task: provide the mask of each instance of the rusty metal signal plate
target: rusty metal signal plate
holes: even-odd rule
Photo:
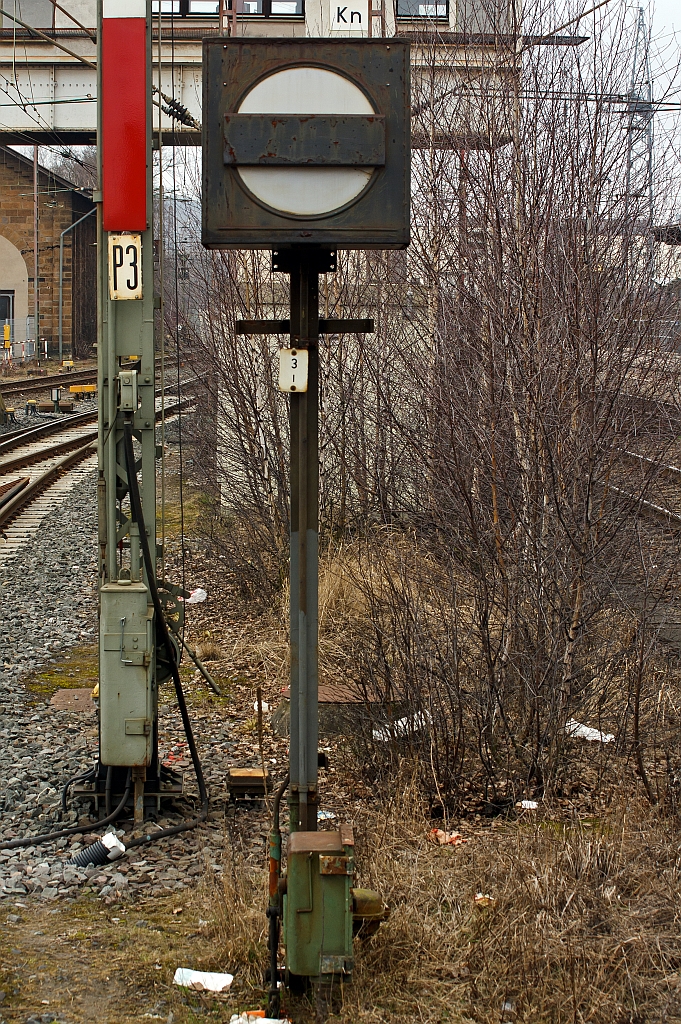
[[[385,118],[377,115],[349,115],[343,116],[306,115],[236,114],[225,114],[225,140],[224,163],[245,166],[309,165],[322,166],[383,166],[385,162]]]
[[[311,245],[347,249],[405,248],[409,243],[410,165],[410,69],[409,42],[393,39],[285,39],[212,37],[203,41],[203,244],[209,248],[278,249]]]

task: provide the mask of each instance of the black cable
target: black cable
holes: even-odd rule
[[[130,795],[131,783],[131,772],[129,769],[127,778],[125,791],[119,804],[112,813],[103,819],[87,825],[77,825],[60,831],[28,837],[7,842],[0,841],[0,849],[4,850],[39,845],[45,842],[84,832],[87,829],[92,830],[101,828],[115,821],[121,814]]]
[[[176,649],[170,636],[156,582],[147,533],[144,522],[136,470],[133,442],[133,428],[131,419],[126,419],[124,426],[124,448],[132,519],[138,526],[141,545],[147,576],[147,582],[156,614],[159,632],[167,651],[184,729],[197,781],[202,808],[197,818],[187,823],[138,837],[125,845],[128,849],[183,832],[194,828],[207,818],[209,800],[207,790],[182,687],[176,655]]]
[[[61,809],[64,814],[67,810],[67,796],[70,786],[79,781],[85,781],[94,776],[96,772],[96,768],[92,767],[84,773],[76,775],[70,778],[62,788],[61,799]]]
[[[105,785],[105,810],[108,815],[111,810],[111,800],[113,776],[113,766],[108,766],[107,769]]]

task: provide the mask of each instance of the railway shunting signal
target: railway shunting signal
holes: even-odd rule
[[[290,275],[290,317],[288,321],[238,321],[238,334],[290,334],[290,345],[280,353],[280,388],[290,395],[290,489],[291,511],[290,562],[290,730],[289,773],[277,792],[270,843],[270,1014],[279,1014],[278,955],[281,922],[285,949],[284,981],[292,990],[313,984],[322,1013],[334,986],[350,978],[353,968],[353,925],[381,920],[384,906],[378,893],[354,889],[354,838],[350,826],[318,833],[318,437],[319,335],[373,330],[373,321],[319,319],[318,275],[336,271],[336,250],[405,248],[409,241],[410,147],[409,43],[391,40],[283,40],[220,38],[203,41],[203,244],[211,248],[272,249],[272,269]],[[278,805],[288,787],[290,833],[285,874],[281,870],[282,848]]]

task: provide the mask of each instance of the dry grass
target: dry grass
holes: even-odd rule
[[[423,823],[402,798],[388,811],[369,819],[361,862],[369,866],[366,881],[381,890],[394,909],[390,919],[360,959],[356,985],[350,992],[342,1021],[384,1021],[387,1006],[401,1019],[432,1021],[467,1018],[483,1022],[500,1022],[504,1003],[512,1004],[513,1019],[531,1021],[632,1021],[681,1019],[679,904],[681,881],[675,823],[662,821],[641,805],[622,803],[600,822],[559,824],[553,821],[504,824],[477,833],[465,847],[435,848],[425,841]],[[479,891],[493,895],[495,904],[481,911],[473,901]]]
[[[681,1020],[681,876],[677,818],[649,807],[636,777],[626,736],[621,745],[565,744],[564,757],[569,784],[539,818],[462,824],[471,842],[454,848],[433,846],[426,838],[429,825],[423,799],[399,749],[393,750],[391,799],[374,798],[354,808],[359,884],[380,890],[393,912],[374,939],[356,946],[355,982],[346,988],[337,1024],[414,1024],[534,1022],[594,1024],[671,1024]],[[373,615],[361,577],[362,558],[348,546],[325,556],[320,567],[320,676],[324,681],[348,673]],[[217,914],[216,948],[256,992],[266,960],[265,871],[232,861]],[[249,663],[270,682],[287,685],[288,593],[283,591],[280,603],[225,644],[225,658]],[[607,704],[595,707],[585,699],[581,709],[602,728],[626,709],[626,624],[620,616],[604,614],[594,627],[594,673],[613,679]],[[678,676],[656,658],[649,661],[654,684],[646,694],[641,716],[671,737],[679,735],[671,702],[680,693]],[[333,784],[353,792],[377,765],[340,745],[331,758],[338,771]],[[652,746],[646,753],[647,770],[665,787],[668,776],[663,756]],[[435,591],[422,591],[424,622],[439,619]],[[286,1005],[297,1024],[314,1019],[310,1007],[292,1000]],[[494,903],[483,910],[473,900],[479,891],[492,895]],[[478,752],[473,742],[468,753],[473,762]],[[469,786],[478,790],[474,771]]]
[[[550,820],[502,822],[470,832],[468,845],[436,848],[426,838],[428,825],[412,786],[399,783],[391,806],[367,808],[355,823],[360,883],[378,889],[391,907],[391,916],[372,940],[356,944],[356,970],[353,984],[346,987],[338,1023],[477,1021],[492,1024],[508,1021],[584,1022],[626,1024],[681,1020],[681,940],[679,929],[681,881],[676,822],[660,819],[642,805],[622,802],[603,820],[561,823]],[[249,876],[239,865],[227,882],[223,908],[218,915],[220,941],[232,962],[257,985],[258,972],[265,962],[264,872]],[[295,1021],[312,1020],[311,1009],[296,1001],[287,1003]],[[476,892],[490,893],[495,902],[483,910],[473,902]]]
[[[222,661],[225,657],[225,652],[223,648],[213,640],[208,639],[200,643],[197,647],[197,655],[203,662],[214,661]]]
[[[220,961],[229,965],[229,970],[238,977],[240,991],[249,985],[257,989],[262,987],[264,972],[267,962],[267,933],[268,925],[265,913],[267,902],[267,874],[264,866],[257,868],[247,864],[243,857],[235,851],[234,847],[230,842],[225,852],[224,873],[221,888],[217,893],[214,910],[215,934]]]

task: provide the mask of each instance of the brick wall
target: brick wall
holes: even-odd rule
[[[64,179],[40,167],[38,184],[39,200],[39,228],[38,232],[39,278],[40,340],[47,343],[50,354],[58,353],[59,284],[59,243],[61,231],[94,207],[92,201]],[[76,355],[85,355],[96,339],[96,218],[94,214],[64,237],[63,299],[63,337],[65,353],[71,353],[73,344]],[[0,147],[0,232],[22,253],[28,272],[28,312],[33,316],[35,307],[34,266],[34,198],[32,161],[5,147]],[[0,267],[0,289],[2,285],[2,272]]]

